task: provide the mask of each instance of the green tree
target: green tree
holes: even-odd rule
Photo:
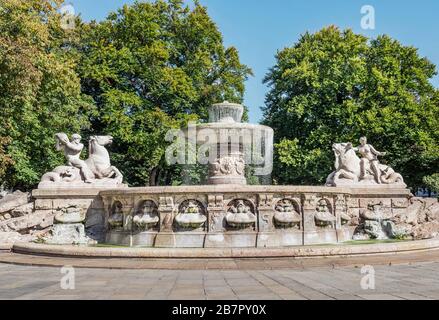
[[[0,170],[0,181],[9,187],[27,189],[33,187],[39,180],[42,174],[64,161],[54,148],[54,133],[64,131],[69,133],[78,132],[89,125],[88,114],[93,110],[91,100],[82,95],[80,88],[80,81],[75,72],[75,60],[68,50],[70,41],[76,37],[61,28],[61,17],[57,10],[62,2],[57,0],[0,0]]]
[[[158,0],[154,2],[135,2],[132,6],[126,5],[116,12],[110,14],[106,20],[100,23],[83,24],[82,29],[84,35],[81,49],[82,59],[79,70],[82,80],[83,92],[93,97],[97,105],[99,113],[93,120],[93,130],[113,135],[116,142],[113,149],[114,164],[120,167],[131,184],[136,185],[167,183],[178,180],[183,169],[175,167],[169,168],[164,161],[164,153],[167,146],[163,139],[168,129],[184,125],[189,119],[202,121],[207,119],[207,105],[224,100],[242,102],[245,81],[251,73],[249,68],[240,63],[237,50],[233,47],[224,48],[222,36],[208,15],[206,9],[197,3],[192,10],[180,0]]]
[[[419,56],[416,48],[405,46],[385,35],[369,41],[366,37],[354,33],[350,30],[342,31],[332,25],[314,34],[305,33],[296,44],[279,52],[276,57],[277,63],[266,76],[265,81],[270,87],[264,110],[264,123],[275,129],[276,155],[274,176],[279,183],[308,184],[322,184],[333,169],[334,156],[330,147],[336,142],[358,142],[359,137],[366,135],[377,149],[387,151],[388,155],[380,160],[388,163],[403,175],[410,186],[415,187],[423,185],[422,178],[437,171],[439,164],[439,93],[429,81],[436,73],[435,66],[428,60]]]
[[[439,173],[432,174],[434,175],[424,177],[423,182],[424,180],[425,185],[430,189],[428,190],[435,192],[439,194]]]

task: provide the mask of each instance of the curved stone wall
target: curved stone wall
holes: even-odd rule
[[[352,240],[354,232],[360,225],[360,213],[378,202],[394,215],[409,207],[410,190],[385,187],[370,189],[298,186],[198,186],[196,187],[168,187],[132,188],[102,191],[99,195],[103,199],[105,238],[106,243],[131,246],[191,248],[202,247],[278,247],[342,242]]]

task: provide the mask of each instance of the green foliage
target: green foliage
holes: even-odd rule
[[[180,176],[187,169],[177,168],[169,168],[164,161],[164,153],[167,146],[163,139],[168,129],[184,126],[188,120],[198,120],[202,121],[207,119],[207,107],[213,103],[225,100],[241,102],[243,98],[245,80],[251,73],[250,69],[240,63],[237,49],[224,47],[221,34],[209,17],[205,8],[197,4],[192,11],[179,0],[158,0],[154,2],[136,2],[130,6],[126,5],[116,12],[110,14],[106,20],[100,23],[83,24],[81,28],[83,34],[82,45],[79,49],[83,58],[78,69],[82,79],[83,92],[93,97],[98,107],[98,116],[92,119],[94,132],[114,135],[116,144],[112,148],[113,163],[122,169],[131,185],[157,184],[169,182],[174,184],[185,179]],[[197,169],[187,176],[189,177],[196,173]]]
[[[437,173],[430,176],[426,176],[423,180],[426,185],[430,190],[435,192],[439,194],[439,173]]]
[[[341,31],[331,26],[313,34],[305,33],[295,45],[278,52],[276,64],[266,76],[265,81],[271,88],[267,96],[263,123],[274,128],[276,147],[274,177],[280,183],[307,184],[322,184],[333,168],[334,156],[330,147],[336,142],[349,142],[357,143],[360,136],[366,135],[376,148],[389,154],[380,160],[392,166],[405,177],[408,184],[414,187],[422,185],[422,178],[436,171],[439,166],[439,93],[429,81],[436,73],[435,66],[425,58],[421,58],[415,48],[405,46],[385,35],[369,41],[366,37],[354,33],[350,30]]]
[[[6,183],[7,187],[28,189],[34,186],[44,173],[63,161],[62,156],[55,151],[53,136],[61,130],[69,133],[78,132],[89,125],[88,116],[93,110],[90,99],[81,94],[80,81],[74,70],[75,60],[65,47],[75,38],[75,34],[67,34],[61,27],[60,16],[56,11],[62,1],[36,0],[0,0],[0,139],[0,180]]]

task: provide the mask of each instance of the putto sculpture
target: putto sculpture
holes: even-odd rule
[[[70,141],[66,133],[59,133],[55,135],[57,143],[55,148],[59,151],[63,151],[67,161],[67,165],[57,167],[52,172],[46,173],[42,178],[38,188],[83,187],[85,186],[114,187],[122,185],[123,176],[117,168],[111,165],[109,154],[105,147],[111,144],[114,139],[110,136],[91,136],[89,142],[89,159],[83,160],[79,157],[85,146],[81,142],[82,137],[78,134],[73,135]]]
[[[378,156],[385,156],[387,153],[377,151],[373,146],[367,143],[367,137],[361,137],[359,147],[353,147],[352,143],[337,143],[332,146],[336,157],[335,164],[336,171],[330,174],[326,183],[327,186],[364,186],[391,185],[403,188],[407,187],[402,176],[394,171],[390,166],[382,164],[378,161]],[[356,152],[359,152],[362,158],[359,158]]]

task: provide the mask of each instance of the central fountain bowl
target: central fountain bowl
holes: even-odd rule
[[[242,105],[226,101],[222,103],[212,105],[209,109],[209,123],[201,124],[197,126],[197,144],[200,146],[205,146],[209,148],[209,172],[208,185],[247,185],[245,173],[246,166],[252,165],[263,166],[267,165],[271,166],[273,154],[273,137],[274,133],[272,129],[266,126],[244,123],[240,123],[245,109]],[[255,159],[260,162],[256,163]]]
[[[241,122],[244,110],[243,105],[231,103],[227,101],[222,102],[224,103],[213,104],[209,109],[209,122],[214,123],[235,123],[233,122],[239,123]]]

